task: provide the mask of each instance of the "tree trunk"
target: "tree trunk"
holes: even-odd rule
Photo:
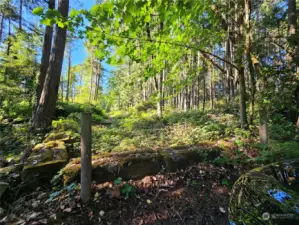
[[[202,109],[203,113],[205,111],[206,97],[206,76],[205,78],[206,71],[204,70],[202,74],[203,74],[203,94],[202,99],[203,97],[202,102]],[[205,64],[204,65],[205,67]]]
[[[36,112],[43,88],[47,72],[49,66],[49,62],[51,51],[52,44],[53,30],[53,26],[46,26],[45,30],[43,47],[39,74],[37,82],[36,93],[35,105],[32,119],[34,120],[34,119]],[[55,9],[55,0],[49,0],[48,4],[48,8],[51,9]]]
[[[23,0],[20,0],[19,5],[19,30],[23,29],[22,28],[22,12],[23,4]]]
[[[267,116],[267,111],[265,107],[261,107],[259,110],[259,129],[260,143],[263,144],[267,145],[268,143],[268,133]]]
[[[226,86],[226,90],[225,92],[227,96],[226,97],[226,101],[229,103],[231,100],[231,82],[231,65],[228,63],[226,63],[226,81],[227,82]],[[231,48],[230,41],[229,37],[228,37],[225,43],[225,58],[227,61],[231,61]],[[228,32],[229,34],[229,29]]]
[[[2,13],[0,21],[0,44],[2,40],[3,31],[4,21],[4,16]]]
[[[288,0],[288,40],[289,46],[291,51],[289,56],[297,66],[298,68],[299,66],[299,45],[297,27],[297,15],[296,4],[296,0]]]
[[[288,0],[288,31],[289,35],[295,35],[296,33],[297,26],[297,22],[296,5],[296,0]]]
[[[250,105],[249,120],[249,124],[253,126],[254,116],[255,96],[256,90],[256,86],[254,70],[252,61],[251,56],[252,43],[251,36],[252,38],[251,29],[251,0],[245,0],[244,8],[245,16],[245,28],[246,32],[245,43],[245,51],[249,69],[250,77],[250,84],[251,94]]]
[[[295,91],[295,97],[297,105],[297,108],[298,110],[299,108],[299,85],[298,85]],[[299,131],[299,112],[297,109],[297,118],[296,127],[297,125],[297,131]],[[299,70],[299,68],[296,69]]]
[[[259,123],[259,127],[260,143],[263,144],[268,144],[268,135],[267,114],[267,107],[264,105],[263,100],[263,94],[265,87],[266,79],[261,70],[259,60],[255,57],[253,55],[252,60],[253,64],[255,68],[256,72],[258,76],[258,88],[260,96],[259,103],[259,118],[260,116]]]
[[[61,76],[60,87],[61,85],[61,102],[63,102],[64,98],[64,83],[63,76]]]
[[[68,104],[69,100],[70,88],[71,78],[72,80],[71,75],[71,44],[69,47],[68,63],[68,73],[67,84],[66,97],[66,101]]]
[[[157,114],[160,118],[162,116],[163,110],[163,98],[162,100],[163,94],[163,85],[162,87],[163,80],[164,68],[161,73],[158,75],[158,79],[154,79],[156,80],[157,99]]]
[[[247,124],[246,107],[246,94],[245,77],[244,68],[245,67],[241,66],[238,72],[239,77],[240,89],[240,103],[239,101],[240,107],[240,120],[241,128],[247,128]]]
[[[57,26],[54,39],[53,49],[50,58],[49,65],[42,92],[40,99],[39,104],[36,111],[36,115],[33,122],[33,126],[36,128],[46,128],[51,125],[52,120],[55,112],[59,84],[61,73],[65,47],[66,39],[66,34],[67,30],[65,26],[65,28],[61,28]],[[69,4],[69,0],[58,0],[58,10],[62,16],[67,17],[68,15]]]
[[[208,69],[210,77],[210,110],[213,110],[214,108],[214,85],[213,76],[213,72],[212,65],[208,65]]]
[[[93,83],[93,72],[94,64],[93,66],[94,61],[93,56],[93,48],[91,48],[91,57],[90,61],[91,59],[90,64],[91,64],[90,73],[90,88],[89,97],[88,101],[90,102],[92,98],[91,95],[92,97]]]

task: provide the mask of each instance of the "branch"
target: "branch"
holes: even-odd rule
[[[202,53],[203,57],[204,57],[209,61],[217,68],[222,72],[223,72],[225,75],[227,71],[225,69],[215,62],[215,60],[211,58],[208,54],[204,53]]]
[[[139,40],[147,42],[152,42],[154,43],[167,44],[182,47],[189,49],[194,49],[200,51],[200,53],[215,57],[216,58],[230,65],[236,69],[239,70],[239,67],[234,64],[233,63],[214,54],[201,49],[195,46],[183,44],[178,43],[174,42],[161,41],[150,39],[152,40],[143,39],[139,38],[135,38],[127,36],[121,36],[106,34],[113,37],[123,38],[131,40]],[[218,67],[217,67],[217,68],[221,69]],[[210,60],[212,59],[207,59]],[[223,72],[223,69],[222,70]]]

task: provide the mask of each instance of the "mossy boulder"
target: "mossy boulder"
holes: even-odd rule
[[[25,182],[29,181],[33,179],[41,179],[47,181],[49,181],[57,172],[59,170],[66,164],[68,159],[68,155],[64,141],[53,140],[55,141],[49,141],[46,143],[42,143],[35,146],[32,151],[30,155],[25,162],[24,167],[22,173],[22,178]]]
[[[17,173],[21,171],[23,167],[21,164],[15,164],[17,165],[13,165],[2,168],[0,168],[0,180],[5,180],[9,175],[13,173]]]
[[[64,132],[53,132],[46,136],[45,140],[42,142],[45,143],[52,141],[61,141],[67,143],[73,143],[77,141],[79,141],[80,137],[78,134],[70,132],[71,131],[68,131]]]

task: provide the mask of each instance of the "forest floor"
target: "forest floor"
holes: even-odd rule
[[[1,224],[95,224],[108,224],[106,225],[125,224],[139,225],[146,224],[192,224],[219,225],[228,223],[228,208],[230,188],[242,170],[243,169],[235,167],[227,168],[201,163],[173,173],[161,173],[154,176],[147,176],[142,179],[133,181],[114,183],[116,182],[107,182],[103,184],[93,184],[92,199],[88,205],[83,205],[80,201],[80,189],[77,185],[73,185],[58,196],[53,199],[48,200],[52,190],[46,190],[40,187],[35,191],[11,203],[6,217],[2,218]],[[120,187],[128,183],[134,190],[129,193],[127,197],[122,196]]]
[[[99,184],[93,184],[91,201],[86,206],[80,202],[80,187],[79,183],[73,183],[68,186],[36,186],[36,191],[24,193],[12,193],[12,198],[0,205],[0,224],[73,224],[98,224],[109,225],[127,224],[131,225],[154,224],[179,225],[192,224],[219,225],[228,223],[228,210],[230,194],[233,185],[239,176],[252,168],[274,161],[298,157],[299,144],[295,136],[287,142],[276,138],[288,133],[286,128],[291,127],[286,123],[279,123],[272,125],[270,135],[271,139],[267,147],[258,145],[256,130],[243,130],[239,128],[238,117],[232,113],[171,112],[160,118],[156,117],[154,111],[139,112],[135,110],[131,112],[115,112],[104,119],[102,114],[93,113],[92,144],[93,155],[147,149],[173,148],[200,145],[220,148],[220,156],[213,160],[195,164],[184,169],[171,173],[163,171],[153,176],[147,176],[141,179],[125,181],[117,180]],[[20,123],[3,123],[0,127],[0,148],[9,164],[20,163],[21,152],[43,141],[45,136],[33,135],[30,131],[30,124],[24,122]],[[70,158],[80,157],[80,113],[73,109],[65,115],[57,116],[57,120],[53,121],[53,131],[67,134],[74,137],[75,142],[67,147]],[[13,179],[20,179],[21,175],[12,173]]]

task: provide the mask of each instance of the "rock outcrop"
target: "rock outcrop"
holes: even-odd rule
[[[43,180],[49,182],[54,175],[62,168],[65,166],[69,158],[66,147],[66,142],[70,141],[70,137],[62,133],[52,133],[46,138],[44,142],[36,145],[27,159],[26,159],[22,173],[22,179],[25,183],[36,179]]]
[[[93,156],[92,161],[92,179],[98,183],[115,180],[116,178],[121,177],[126,180],[141,178],[148,175],[153,175],[158,173],[161,171],[166,171],[170,172],[185,168],[193,163],[197,163],[203,161],[212,160],[219,156],[220,152],[217,148],[211,149],[202,149],[198,147],[193,147],[173,149],[147,150],[132,151],[116,153],[105,153]],[[80,171],[81,169],[80,158],[76,158],[71,160],[62,171],[64,183],[65,185],[73,181],[80,179]]]

